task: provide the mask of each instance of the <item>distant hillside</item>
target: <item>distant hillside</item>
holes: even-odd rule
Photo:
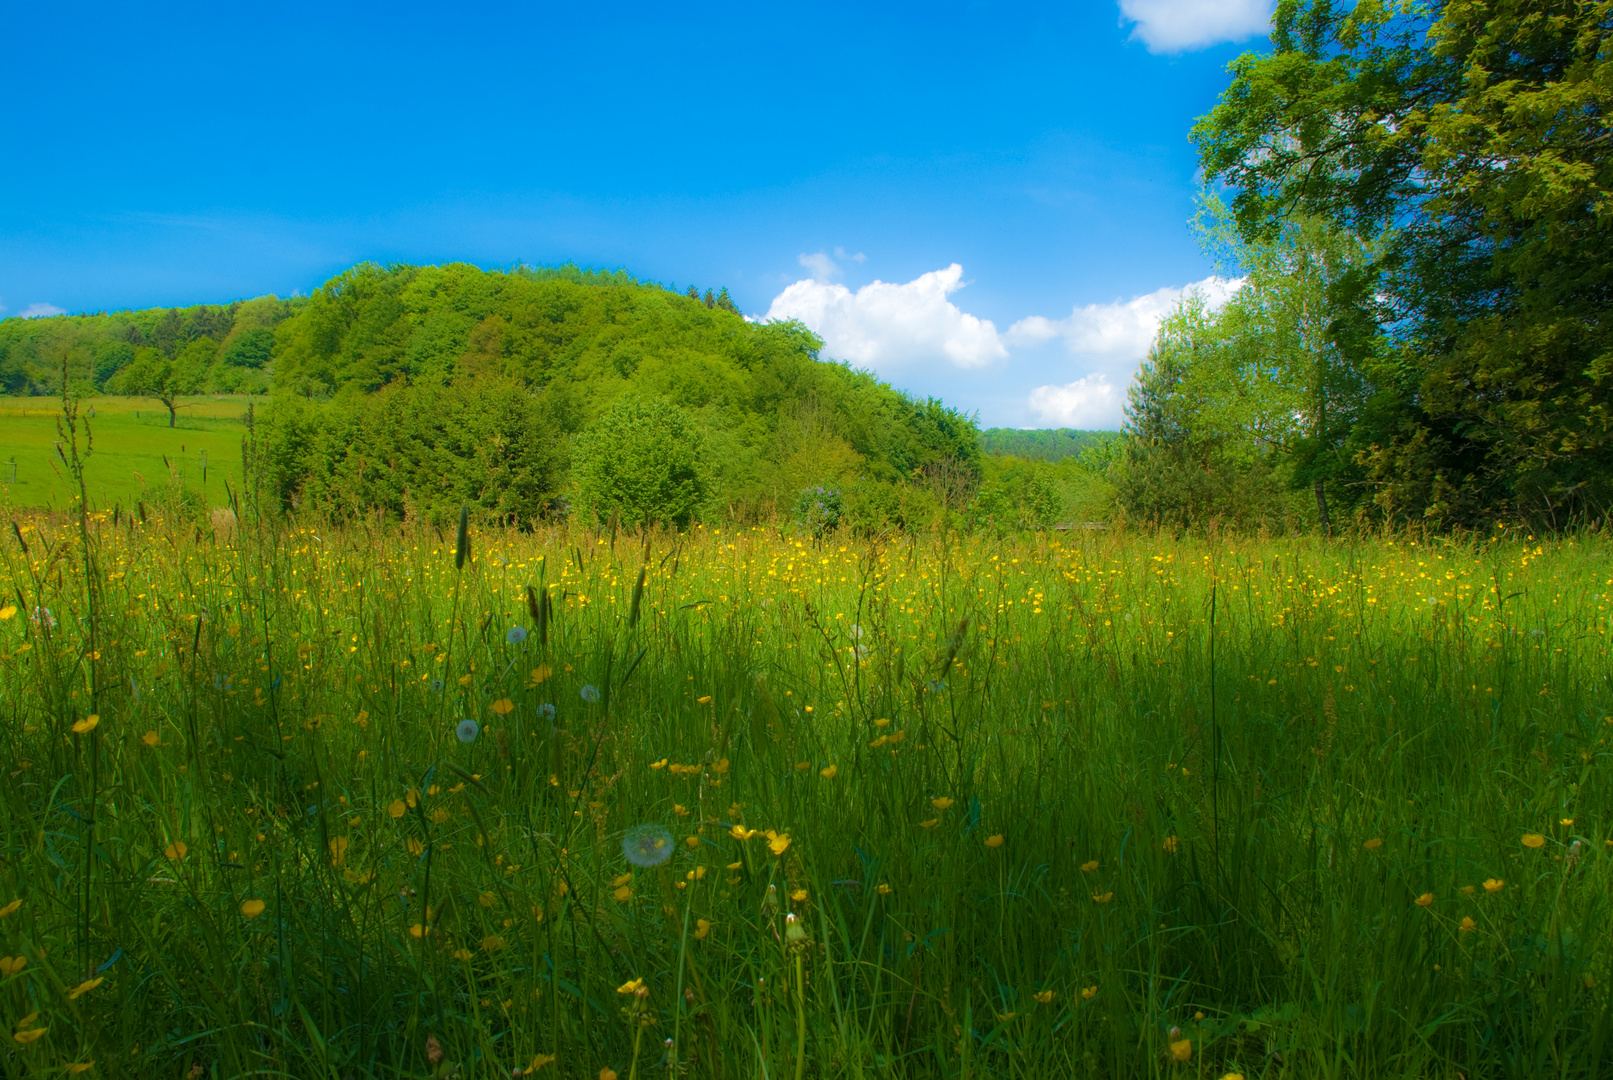
[[[1089,448],[1099,447],[1119,439],[1121,434],[1111,431],[1068,429],[1034,429],[990,428],[981,432],[981,448],[984,453],[994,456],[1011,456],[1053,462],[1080,455]]]
[[[572,439],[622,399],[656,399],[688,411],[704,430],[715,479],[712,513],[742,518],[789,509],[802,488],[818,485],[847,489],[849,512],[895,520],[964,498],[979,480],[979,432],[971,420],[933,400],[915,400],[866,373],[818,359],[821,342],[799,324],[748,324],[723,293],[678,293],[619,273],[593,273],[569,267],[487,272],[465,264],[424,267],[359,264],[303,299],[266,297],[228,305],[0,322],[0,388],[11,393],[55,392],[65,355],[70,381],[108,393],[274,391],[262,431],[275,444],[269,467],[285,501],[315,500],[334,509],[438,517],[465,498],[494,513],[527,517],[565,507]]]

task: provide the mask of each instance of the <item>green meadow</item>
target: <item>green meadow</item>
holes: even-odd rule
[[[166,408],[154,399],[107,396],[84,398],[80,406],[87,418],[92,408],[93,449],[85,463],[86,486],[92,506],[133,508],[139,500],[151,501],[175,479],[216,506],[227,502],[223,480],[239,487],[245,415],[250,404],[262,407],[265,397],[207,395],[182,399],[172,429]],[[58,453],[60,401],[50,397],[0,397],[0,502],[19,508],[65,508],[78,491]]]
[[[259,518],[250,494],[235,520],[12,512],[0,553],[0,712],[8,779],[0,798],[0,1075],[165,1077],[776,1078],[1595,1078],[1613,1069],[1608,900],[1613,878],[1609,545],[1602,537],[1175,539],[1127,532],[815,539],[770,526],[645,533],[558,526],[530,531]]]

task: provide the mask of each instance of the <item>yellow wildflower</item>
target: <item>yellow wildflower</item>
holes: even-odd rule
[[[73,732],[79,734],[86,734],[95,728],[99,722],[99,718],[98,714],[91,714],[73,723],[72,728]]]
[[[263,900],[254,898],[244,901],[240,908],[241,914],[248,918],[255,918],[262,914],[266,908],[266,904]]]
[[[1004,836],[1001,834],[993,834],[983,841],[986,847],[997,848],[1002,846],[1004,842]]]
[[[1533,849],[1537,849],[1543,847],[1546,841],[1543,835],[1535,833],[1527,833],[1522,835],[1521,842],[1524,846]]]
[[[1415,899],[1417,905],[1425,908],[1430,906],[1434,903],[1435,897],[1432,892],[1426,892]]]
[[[94,989],[104,981],[104,977],[97,977],[82,982],[67,993],[70,1000],[75,999]]]
[[[1491,878],[1483,881],[1483,887],[1487,893],[1494,893],[1498,892],[1503,888],[1505,883],[1502,879]]]

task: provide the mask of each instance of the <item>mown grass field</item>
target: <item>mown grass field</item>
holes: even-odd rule
[[[453,535],[244,520],[234,533],[99,514],[13,517],[0,556],[0,697],[7,779],[0,805],[0,975],[5,1075],[377,1077],[882,1077],[1596,1077],[1610,1070],[1608,894],[1613,884],[1608,623],[1612,547],[1597,535],[1563,539],[1190,541],[1116,533],[998,540],[938,534],[820,543],[769,529],[641,536],[471,531],[462,568]]]
[[[93,452],[86,460],[86,483],[92,506],[131,508],[170,484],[170,469],[212,506],[227,503],[223,479],[239,487],[241,472],[241,443],[245,430],[243,419],[250,403],[262,405],[265,399],[223,395],[182,398],[174,429],[168,427],[168,410],[154,399],[111,397],[84,398],[80,406],[86,415],[93,409]],[[61,402],[48,397],[0,397],[0,504],[18,508],[68,508],[78,489],[56,452]]]

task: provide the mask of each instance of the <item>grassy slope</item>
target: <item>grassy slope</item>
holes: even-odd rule
[[[151,487],[166,484],[168,473],[163,456],[182,472],[185,486],[201,491],[212,505],[226,502],[223,478],[239,486],[244,413],[250,401],[262,406],[265,398],[209,397],[186,398],[174,428],[169,429],[166,409],[156,400],[118,397],[85,398],[81,407],[86,415],[93,406],[96,416],[89,421],[95,446],[86,468],[87,485],[92,506],[109,507],[120,502],[127,509]],[[0,501],[19,507],[66,507],[76,492],[55,452],[60,402],[46,397],[0,397]],[[200,460],[200,450],[208,453],[207,481],[203,484]],[[17,463],[17,483],[7,485],[12,460]]]

